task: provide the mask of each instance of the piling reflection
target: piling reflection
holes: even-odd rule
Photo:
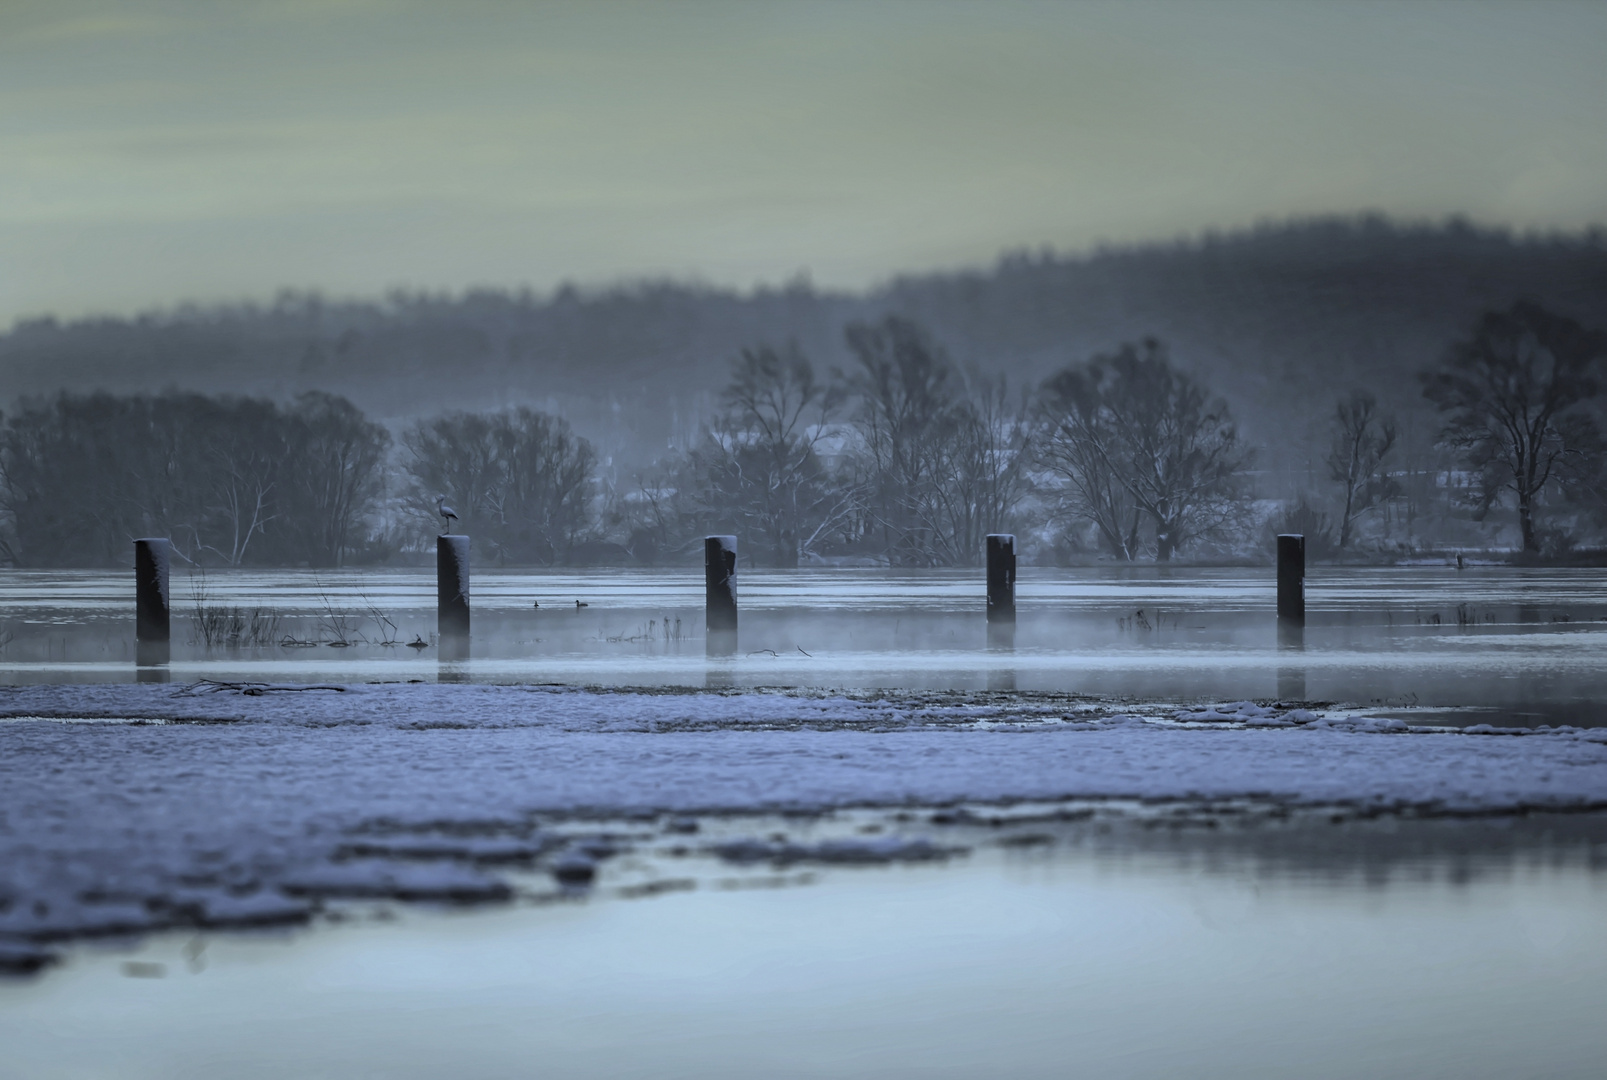
[[[990,621],[987,626],[987,649],[990,654],[1002,654],[1006,656],[1014,652],[1016,625],[1012,606],[1008,618]],[[991,666],[987,669],[986,684],[989,691],[1013,691],[1017,689],[1017,673],[1014,666]]]
[[[744,663],[742,677],[816,687],[985,688],[990,667],[1005,663],[1016,670],[1019,690],[1077,689],[1100,695],[1230,701],[1274,695],[1280,666],[1308,669],[1306,696],[1349,701],[1400,700],[1428,706],[1497,708],[1524,717],[1549,709],[1544,723],[1598,723],[1604,718],[1600,654],[1607,636],[1607,580],[1599,571],[1480,567],[1458,578],[1441,568],[1327,568],[1303,647],[1280,654],[1270,636],[1272,586],[1265,569],[1034,569],[1034,607],[1019,610],[1015,658],[989,652],[975,569],[923,571],[833,567],[749,573],[738,657],[766,644],[780,655]],[[172,662],[186,667],[176,678],[282,682],[433,681],[438,600],[435,567],[316,573],[298,570],[215,572],[205,582],[175,581]],[[486,568],[475,581],[475,679],[617,685],[702,685],[705,673],[704,584],[684,570],[503,571]],[[133,681],[136,656],[127,572],[13,570],[0,579],[0,672],[6,683]],[[273,622],[272,640],[236,648],[204,647],[191,613],[200,600]],[[330,605],[358,620],[372,608],[394,624],[398,646],[384,647],[374,623],[348,626],[349,648],[325,648]],[[1141,609],[1152,626],[1121,625]]]
[[[1287,701],[1307,701],[1306,666],[1304,662],[1305,628],[1303,619],[1278,618],[1278,648],[1279,662],[1277,672],[1277,694],[1279,699]]]
[[[706,645],[706,654],[710,657],[730,657],[736,654],[738,646],[738,636],[735,630],[721,630],[712,628],[707,632]]]
[[[470,637],[450,634],[441,636],[438,643],[438,658],[439,662],[438,683],[466,683],[470,681]]]
[[[171,655],[171,644],[169,640],[143,641],[136,642],[136,683],[168,683],[171,678],[169,666]]]
[[[1017,674],[1015,668],[992,668],[988,670],[987,681],[987,688],[991,691],[1015,691],[1017,687]]]

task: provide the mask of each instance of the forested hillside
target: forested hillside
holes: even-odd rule
[[[391,422],[444,409],[530,404],[565,416],[609,458],[643,464],[673,439],[687,439],[711,410],[730,361],[743,346],[793,341],[824,371],[848,361],[842,332],[849,321],[896,313],[924,324],[955,361],[1033,384],[1070,362],[1148,335],[1166,341],[1176,361],[1230,401],[1247,437],[1291,463],[1319,454],[1327,418],[1341,393],[1365,384],[1395,409],[1418,444],[1428,435],[1414,375],[1484,310],[1529,297],[1591,326],[1607,326],[1607,233],[1530,239],[1456,223],[1406,226],[1369,218],[1304,222],[1074,257],[1050,253],[1009,255],[990,269],[905,277],[862,295],[817,290],[804,282],[746,292],[664,282],[533,292],[476,290],[457,297],[395,293],[378,300],[348,301],[287,292],[271,303],[215,308],[178,307],[129,319],[25,320],[0,337],[0,385],[7,400],[69,388],[134,392],[157,387],[264,395],[284,400],[309,389],[345,395],[374,418]]]

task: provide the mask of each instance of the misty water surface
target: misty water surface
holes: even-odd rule
[[[433,641],[435,581],[430,569],[175,573],[172,665],[146,677],[274,680],[437,680],[615,685],[873,687],[1054,690],[1109,696],[1188,701],[1275,697],[1401,710],[1425,719],[1437,708],[1456,707],[1471,720],[1593,723],[1607,648],[1607,576],[1598,570],[1434,567],[1314,568],[1308,582],[1308,620],[1303,633],[1278,632],[1271,568],[1022,568],[1014,640],[987,634],[980,570],[894,571],[883,569],[744,570],[740,576],[741,640],[737,656],[719,661],[704,655],[701,569],[520,571],[477,569],[473,577],[474,641],[468,661],[443,661]],[[11,571],[0,578],[0,680],[14,682],[128,681],[135,678],[131,576],[127,573]],[[194,611],[197,602],[274,614],[273,640],[317,645],[205,646]]]

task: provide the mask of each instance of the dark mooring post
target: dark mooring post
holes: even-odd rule
[[[706,536],[705,542],[706,614],[707,650],[710,655],[728,655],[736,651],[738,619],[736,570],[737,566],[737,538],[733,536]]]
[[[1305,615],[1304,580],[1305,564],[1305,545],[1304,536],[1300,534],[1279,534],[1277,538],[1277,613],[1279,618],[1303,622]]]
[[[135,539],[136,639],[141,643],[170,642],[170,604],[169,583],[171,544],[167,538]]]
[[[437,543],[438,596],[438,633],[444,651],[449,640],[459,643],[466,642],[470,635],[470,537],[461,535],[439,535]]]
[[[1016,576],[1015,536],[1011,534],[987,534],[986,541],[987,622],[992,623],[1015,623],[1015,597],[1014,588]]]
[[[167,538],[146,538],[134,540],[136,608],[136,666],[147,667],[168,664],[170,657],[170,594],[169,587],[171,544]]]

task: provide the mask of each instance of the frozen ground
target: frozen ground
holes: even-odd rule
[[[651,835],[728,862],[773,865],[942,859],[952,852],[933,830],[978,806],[1046,805],[1219,808],[1231,803],[1281,811],[1329,807],[1349,816],[1482,816],[1607,809],[1607,729],[1410,728],[1400,720],[1236,703],[1205,708],[1118,705],[1064,695],[1013,693],[628,692],[529,686],[48,685],[0,689],[0,965],[21,971],[45,962],[55,941],[176,926],[230,926],[302,921],[346,899],[482,902],[510,899],[534,875],[560,888],[584,888],[601,866]],[[867,837],[813,839],[708,828],[731,815],[786,814],[802,819],[854,807],[923,808],[907,826]]]

